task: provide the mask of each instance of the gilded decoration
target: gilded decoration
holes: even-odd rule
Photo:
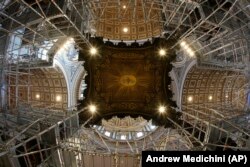
[[[160,58],[157,53],[159,43],[142,46],[136,48],[131,46],[131,47],[124,45],[109,45],[100,42],[92,45],[98,45],[99,55],[92,57],[88,57],[90,53],[84,52],[86,69],[88,73],[86,80],[87,85],[91,85],[87,89],[83,105],[87,105],[90,103],[95,103],[99,109],[97,114],[93,120],[94,123],[100,124],[102,118],[109,119],[114,116],[121,117],[130,116],[134,118],[141,116],[145,119],[148,120],[153,118],[153,123],[158,122],[155,124],[162,124],[166,121],[164,116],[159,116],[158,107],[161,103],[166,104],[169,111],[171,110],[170,105],[174,107],[174,103],[171,99],[172,97],[171,90],[169,90],[167,85],[171,85],[171,79],[168,74],[172,67],[169,63],[174,55],[169,51],[169,58]],[[167,42],[163,44],[167,47]]]

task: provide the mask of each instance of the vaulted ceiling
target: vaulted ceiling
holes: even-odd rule
[[[235,117],[242,114],[246,105],[247,92],[246,91],[248,84],[246,78],[243,74],[237,72],[227,71],[228,72],[223,71],[203,69],[198,69],[197,67],[193,67],[188,73],[186,77],[183,89],[182,96],[182,106],[183,111],[189,113],[193,113],[197,110],[201,110],[205,113],[207,113],[207,117],[202,118],[205,119],[210,119],[212,108],[221,112],[219,113],[223,113],[223,116],[228,119]]]
[[[27,70],[23,70],[19,75],[20,78],[17,81],[14,75],[10,75],[9,82],[10,86],[10,90],[9,100],[10,108],[13,109],[17,107],[17,105],[28,104],[34,107],[43,108],[63,110],[67,110],[67,93],[68,95],[67,88],[65,78],[61,70],[57,67],[55,68],[45,68],[31,69],[29,74]],[[18,95],[19,96],[15,97],[17,91]]]
[[[161,5],[152,1],[130,1],[126,0],[116,1],[102,0],[97,2],[93,1],[90,2],[91,10],[95,15],[96,19],[94,25],[96,31],[96,35],[106,38],[117,40],[137,40],[149,38],[159,36],[163,30],[161,9]]]

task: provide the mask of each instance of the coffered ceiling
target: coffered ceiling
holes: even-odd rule
[[[93,1],[90,3],[92,12],[94,13],[97,18],[95,21],[96,35],[101,36],[105,38],[124,40],[134,40],[150,38],[155,36],[159,36],[163,30],[163,25],[160,23],[162,19],[161,10],[161,5],[153,1],[131,0],[112,1],[108,0],[102,0],[97,2]],[[125,27],[127,30],[123,31]]]
[[[211,114],[214,109],[224,116],[225,118],[229,119],[238,115],[242,114],[246,105],[246,101],[247,95],[245,91],[247,87],[247,81],[244,75],[241,74],[241,73],[229,71],[225,72],[225,71],[210,70],[206,69],[200,69],[194,66],[189,72],[185,80],[184,86],[182,94],[182,104],[184,112],[192,113],[196,110],[201,110],[209,115],[203,119],[210,119]]]
[[[9,77],[10,89],[10,97],[9,102],[11,108],[15,108],[18,104],[24,103],[22,104],[28,104],[28,102],[31,106],[38,107],[43,107],[54,109],[58,109],[63,110],[67,108],[67,101],[68,103],[67,94],[67,87],[65,79],[63,74],[59,68],[40,68],[36,69],[31,69],[29,76],[27,70],[23,70],[19,77],[18,84],[14,77]],[[17,96],[19,98],[13,98]],[[18,91],[16,90],[18,86]]]

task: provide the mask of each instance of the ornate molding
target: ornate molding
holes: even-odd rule
[[[196,59],[190,59],[185,62],[185,63],[180,66],[180,64],[176,65],[175,63],[174,66],[170,74],[171,77],[174,82],[176,90],[174,92],[176,96],[176,102],[177,106],[181,109],[181,101],[183,86],[187,75],[190,69],[197,63]]]
[[[159,46],[167,46],[168,42],[159,40],[155,40],[156,42],[147,46],[135,48],[121,46],[123,47],[106,45],[102,43],[95,44],[99,49],[99,56],[89,58],[87,51],[83,52],[84,59],[86,60],[86,69],[88,73],[87,80],[87,84],[90,85],[87,89],[86,94],[86,98],[82,105],[86,106],[90,103],[96,103],[100,109],[99,115],[94,118],[92,122],[99,124],[102,118],[108,119],[114,116],[123,117],[127,116],[136,117],[141,116],[148,120],[152,118],[157,125],[165,125],[167,121],[164,116],[159,117],[157,110],[160,104],[166,105],[170,111],[172,106],[175,106],[172,100],[172,93],[168,86],[165,85],[171,85],[171,79],[168,74],[173,66],[170,63],[176,55],[170,49],[168,57],[162,58],[157,55]],[[85,119],[84,115],[81,119]]]
[[[79,54],[77,49],[75,49],[75,45],[73,41],[68,47],[70,49],[67,49],[63,51],[57,52],[54,58],[53,62],[53,66],[57,66],[61,69],[63,73],[67,84],[68,102],[68,106],[70,109],[74,109],[77,104],[77,101],[75,93],[76,93],[80,92],[78,91],[79,87],[77,86],[80,79],[81,80],[83,79],[79,76],[82,76],[86,72],[83,66],[84,61],[80,61],[76,60],[73,59],[78,59]]]

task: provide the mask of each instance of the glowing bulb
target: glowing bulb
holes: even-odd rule
[[[93,55],[97,54],[97,49],[93,47],[90,49],[90,54]]]
[[[186,42],[184,41],[183,41],[179,44],[183,47],[186,46]]]
[[[190,57],[196,56],[194,55],[196,54],[192,51],[189,52]]]
[[[93,113],[95,113],[97,109],[95,105],[89,105],[89,107],[88,107],[90,112]]]
[[[158,106],[160,107],[158,109],[159,113],[163,113],[166,112],[166,107],[162,106]]]
[[[126,27],[124,27],[123,30],[123,32],[127,33],[128,32],[128,28]]]
[[[186,51],[189,53],[193,52],[191,48],[187,48]]]
[[[210,95],[208,99],[209,99],[210,101],[214,98]]]
[[[126,9],[126,5],[123,5],[123,9]]]
[[[38,94],[36,94],[36,99],[40,99],[40,95]]]
[[[188,97],[188,102],[192,102],[193,101],[193,97],[191,96]]]
[[[188,45],[184,45],[183,47],[185,50],[189,49],[189,46]]]
[[[62,100],[62,97],[59,95],[56,96],[56,101],[58,102]]]
[[[165,56],[166,54],[166,50],[162,49],[159,50],[159,55],[161,56]]]

